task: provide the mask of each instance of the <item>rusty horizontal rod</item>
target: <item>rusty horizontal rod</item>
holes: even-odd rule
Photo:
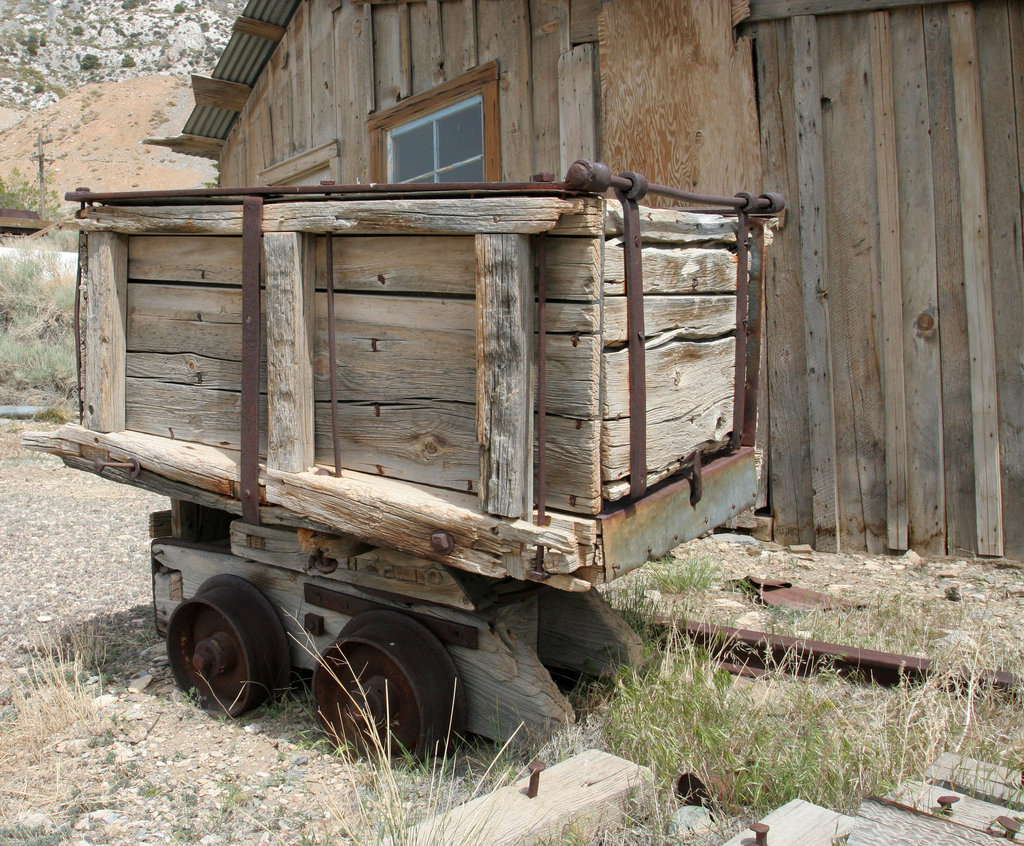
[[[247,196],[262,197],[266,199],[309,198],[359,199],[381,195],[394,195],[408,198],[417,196],[444,197],[451,195],[492,196],[531,194],[555,197],[583,193],[567,188],[563,183],[534,181],[530,182],[475,182],[453,183],[378,183],[339,185],[263,186],[119,192],[94,192],[87,189],[78,189],[65,194],[65,200],[80,203],[93,203],[140,202],[150,200],[168,200],[241,199]]]
[[[655,194],[690,203],[723,207],[735,213],[740,211],[749,213],[772,214],[779,212],[786,206],[782,194],[768,193],[757,195],[744,191],[732,197],[702,194],[649,182],[639,173],[629,172],[614,176],[606,164],[581,159],[573,163],[566,173],[564,184],[568,189],[583,192],[602,193],[610,188],[623,192],[627,197],[637,200],[648,194]]]
[[[739,629],[707,623],[686,623],[684,627],[672,618],[658,617],[657,624],[680,632],[724,659],[731,668],[740,668],[744,675],[757,675],[770,668],[776,668],[795,675],[807,676],[832,668],[844,676],[858,678],[886,686],[896,686],[903,680],[923,681],[939,672],[934,662],[930,659],[884,652],[751,630]],[[985,670],[976,675],[980,683],[1002,691],[1008,691],[1022,686],[1022,678],[1001,670]],[[954,678],[963,679],[971,674],[964,668],[958,668]]]

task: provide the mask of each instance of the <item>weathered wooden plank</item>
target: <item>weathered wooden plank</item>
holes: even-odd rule
[[[936,241],[934,165],[929,134],[922,129],[931,125],[927,80],[932,71],[925,52],[925,35],[921,9],[909,9],[890,12],[895,108],[896,154],[899,187],[900,245],[903,292],[903,355],[906,391],[908,470],[907,498],[909,545],[926,553],[939,554],[945,553],[945,502],[942,435],[944,420],[941,391],[941,358],[937,328],[938,310]]]
[[[1013,807],[1017,810],[1024,808],[1024,784],[1022,772],[952,753],[943,753],[937,762],[929,767],[925,774],[926,781],[960,791],[980,800]]]
[[[237,112],[242,110],[252,90],[250,86],[235,82],[192,74],[191,79],[194,99],[197,106],[203,106]]]
[[[478,65],[477,64],[476,35],[476,0],[445,0],[441,5],[441,15],[445,80],[450,80]]]
[[[337,144],[336,88],[338,81],[334,49],[334,25],[333,0],[310,0],[308,14],[310,81],[310,123],[311,127],[310,146],[314,148],[330,142]],[[337,173],[325,178],[339,178]]]
[[[792,846],[832,846],[850,832],[855,821],[853,818],[799,799],[794,799],[765,816],[761,821],[770,826],[770,840]],[[737,834],[722,846],[742,846],[752,839],[748,831]]]
[[[344,183],[366,183],[370,181],[370,147],[366,138],[366,118],[374,109],[372,7],[346,3],[337,11],[335,19],[335,58],[339,80],[337,114],[337,129],[341,152],[341,171],[340,180]]]
[[[644,243],[689,245],[696,244],[736,244],[736,221],[722,216],[641,206],[639,210],[641,233]],[[615,200],[607,203],[607,212],[604,232],[607,237],[620,236],[624,233],[621,204]]]
[[[477,439],[480,449],[480,501],[483,511],[503,516],[519,518],[532,513],[533,394],[532,359],[533,264],[529,240],[522,236],[506,235],[477,236],[476,358]]]
[[[984,846],[992,842],[991,835],[983,834],[942,819],[881,799],[870,798],[861,803],[847,842],[848,846],[929,846],[939,842],[946,846]]]
[[[883,356],[882,375],[885,423],[885,467],[887,508],[886,529],[887,547],[896,550],[907,550],[909,541],[907,415],[905,396],[903,341],[903,317],[900,212],[894,97],[893,48],[888,11],[869,12],[870,52],[871,60],[876,188],[878,196],[878,238],[881,291],[882,352]]]
[[[917,810],[935,815],[941,808],[937,800],[941,796],[955,796],[959,799],[946,819],[960,825],[986,832],[991,831],[991,823],[999,816],[1013,816],[1013,812],[1004,806],[977,799],[967,794],[946,787],[914,781],[902,783],[889,798],[897,802],[911,806]]]
[[[298,539],[296,529],[251,524],[237,519],[230,524],[230,546],[232,554],[238,557],[304,573],[309,572],[310,553],[303,549]]]
[[[402,65],[402,58],[407,49],[403,37],[409,34],[402,28],[402,18],[407,15],[407,8],[403,5],[384,4],[367,6],[367,12],[372,9],[374,50],[373,55],[373,82],[375,86],[375,101],[377,109],[385,109],[394,105],[408,93],[405,89],[405,78]]]
[[[945,504],[946,549],[950,553],[976,550],[976,521],[974,475],[971,462],[956,460],[956,456],[971,455],[973,451],[970,388],[971,384],[964,285],[963,240],[955,235],[962,230],[955,128],[956,121],[948,12],[946,6],[930,6],[923,9],[930,141],[934,195],[932,210],[935,222],[934,240],[938,318],[937,331],[940,364],[942,416],[942,453],[949,458],[943,462],[943,484]]]
[[[292,231],[354,235],[455,234],[534,234],[554,230],[562,217],[572,218],[571,229],[562,228],[563,234],[600,234],[604,218],[599,200],[582,198],[569,199],[525,197],[450,199],[430,199],[271,204],[266,207],[264,214],[264,232]],[[241,234],[241,208],[236,206],[170,206],[150,207],[105,206],[92,208],[79,225],[85,231],[115,231],[127,234],[191,234],[236,235]]]
[[[733,333],[736,325],[736,297],[723,295],[693,296],[644,296],[644,326],[649,339],[664,333],[670,333],[677,338],[687,340],[711,339]],[[606,346],[626,343],[627,338],[626,329],[626,297],[606,297],[604,304],[604,322],[603,339]],[[551,308],[552,323],[560,331],[571,331],[569,319],[562,315],[563,308]]]
[[[336,140],[330,140],[315,147],[306,150],[258,171],[256,182],[262,185],[285,185],[316,184],[325,179],[334,179],[337,175],[338,144]]]
[[[545,666],[557,667],[597,677],[614,673],[624,666],[639,668],[643,662],[643,643],[618,612],[614,611],[600,593],[592,590],[585,593],[570,593],[544,590],[539,597],[537,652]]]
[[[750,0],[750,22],[765,21],[802,15],[827,15],[851,12],[859,13],[920,5],[920,0]],[[933,0],[935,5],[951,2],[953,0]]]
[[[982,111],[982,99],[973,4],[956,2],[948,8],[952,54],[960,194],[968,339],[971,367],[971,395],[975,472],[977,552],[987,555],[1001,555],[1003,551],[1003,532],[998,399],[988,213],[986,191],[986,167]]]
[[[1024,258],[1020,236],[1024,228],[1020,205],[1010,187],[1022,184],[1020,146],[1024,141],[1024,93],[1020,80],[1024,79],[1024,18],[1017,3],[981,3],[975,10],[978,43],[986,169],[996,377],[998,390],[999,448],[1001,460],[1004,554],[1015,557],[1024,556],[1024,521],[1014,518],[1024,512],[1024,375],[1024,335],[1019,328],[1024,325]]]
[[[272,54],[264,73],[268,78],[268,98],[270,133],[271,144],[268,156],[268,165],[283,160],[294,154],[291,144],[293,119],[293,105],[291,96],[275,96],[273,92],[290,91],[291,83],[290,46],[296,35],[287,32],[285,38]]]
[[[558,154],[559,172],[565,174],[572,163],[579,159],[597,160],[600,149],[599,83],[600,79],[596,48],[594,44],[587,43],[578,45],[560,55],[557,61],[559,142]]]
[[[309,26],[309,3],[302,3],[297,7],[289,24],[288,48],[289,52],[289,72],[291,85],[292,115],[291,137],[288,152],[290,157],[312,148],[312,116],[310,51],[311,41]]]
[[[312,392],[314,344],[314,255],[311,237],[290,233],[267,233],[263,238],[263,262],[266,290],[266,362],[268,405],[267,466],[289,472],[299,472],[311,466],[314,460],[314,400]]]
[[[532,121],[533,127],[531,173],[549,171],[560,175],[565,173],[568,164],[560,161],[559,151],[561,118],[560,114],[562,81],[561,76],[562,57],[569,49],[569,0],[528,0],[530,28],[530,73],[532,85]],[[588,157],[596,158],[596,147]]]
[[[735,292],[737,268],[735,255],[728,250],[697,247],[671,249],[647,246],[642,251],[644,294],[722,294]],[[604,276],[606,296],[625,295],[623,252],[619,243],[609,241],[605,250]]]
[[[545,770],[537,798],[526,797],[528,779],[524,779],[459,806],[448,812],[426,820],[402,835],[402,842],[419,845],[456,846],[472,839],[495,846],[530,845],[557,837],[569,826],[585,840],[600,830],[620,824],[624,818],[627,800],[652,788],[652,776],[647,768],[603,752],[589,750]]]
[[[83,375],[84,424],[90,429],[103,432],[116,432],[125,428],[125,376],[128,249],[126,238],[112,233],[96,233],[88,238],[87,272],[82,283],[86,292],[85,315],[85,345],[88,352],[84,359]]]
[[[233,25],[233,32],[280,43],[284,36],[286,28],[261,20],[242,16],[238,16]]]
[[[570,41],[572,45],[599,41],[599,28],[598,19],[601,5],[600,0],[570,0]]]
[[[186,236],[133,236],[128,239],[128,277],[133,280],[154,281],[195,282],[241,285],[241,238],[196,237]]]
[[[411,94],[419,94],[445,82],[444,65],[444,46],[441,27],[441,3],[437,0],[409,4],[410,32],[412,67],[412,81]]]

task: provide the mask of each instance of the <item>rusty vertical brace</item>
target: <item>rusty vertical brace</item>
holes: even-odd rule
[[[730,444],[732,449],[737,449],[743,440],[746,414],[746,372],[748,317],[749,216],[743,211],[738,213],[737,226],[737,250],[736,319],[734,385],[733,402],[734,406],[733,425]]]
[[[261,197],[248,196],[243,199],[242,252],[242,369],[241,392],[241,442],[240,471],[242,514],[244,522],[259,526],[259,441],[260,437],[259,378],[261,344],[260,295],[263,201]]]
[[[329,379],[331,410],[332,438],[334,469],[334,475],[339,478],[341,474],[341,462],[339,432],[337,388],[337,361],[335,327],[335,300],[334,277],[333,238],[332,233],[327,233],[326,238],[327,311],[327,332],[330,374]]]
[[[630,494],[635,500],[646,493],[646,374],[642,263],[642,244],[637,200],[632,189],[627,192],[616,189],[616,194],[623,207],[623,240],[627,317],[629,402],[630,422]]]
[[[79,232],[78,260],[77,265],[74,310],[74,331],[76,358],[76,372],[78,399],[79,419],[79,425],[84,424],[84,405],[82,372],[83,368],[81,322],[81,304],[83,275],[82,270],[82,258],[83,252],[87,252],[87,233]],[[81,207],[84,211],[84,202]]]
[[[537,457],[535,493],[538,525],[547,525],[549,521],[546,512],[546,406],[547,380],[546,368],[547,296],[547,248],[545,232],[536,237],[536,255],[538,314],[537,327],[538,336],[537,345]],[[534,565],[536,572],[542,573],[545,547],[537,546]]]
[[[744,395],[745,402],[742,446],[754,446],[756,441],[760,369],[761,345],[763,341],[762,313],[764,306],[764,278],[765,268],[764,221],[757,220],[749,222],[759,230],[757,243],[760,252],[755,277],[754,296],[748,296],[748,327],[747,336],[748,342],[746,380]],[[749,306],[753,306],[752,314]]]

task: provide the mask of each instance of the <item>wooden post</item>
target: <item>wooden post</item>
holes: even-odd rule
[[[126,237],[115,233],[90,233],[88,240],[88,273],[85,285],[87,299],[86,308],[85,346],[88,351],[83,377],[85,427],[98,432],[119,432],[125,429],[126,304],[128,251]]]
[[[477,336],[477,427],[480,452],[480,498],[482,511],[508,517],[523,517],[532,513],[533,468],[532,463],[533,429],[531,352],[532,346],[533,277],[529,239],[522,235],[497,234],[476,236],[477,277],[476,292]]]
[[[265,233],[263,241],[266,292],[268,423],[267,467],[288,472],[302,472],[314,463],[313,343],[315,250],[312,236],[295,233]]]
[[[831,356],[828,331],[829,321],[826,276],[824,153],[821,132],[821,81],[816,18],[804,15],[792,18],[794,93],[797,128],[796,158],[799,195],[798,213],[801,238],[801,262],[807,367],[809,425],[815,543],[820,550],[836,550],[840,544],[834,459],[835,443]]]
[[[959,169],[964,272],[970,363],[976,495],[977,550],[980,554],[1000,556],[1003,552],[1003,533],[995,342],[992,302],[988,212],[987,205],[981,91],[973,4],[956,2],[949,9],[956,116],[956,129]]]

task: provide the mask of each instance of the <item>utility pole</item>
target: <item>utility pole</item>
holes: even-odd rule
[[[53,141],[52,136],[47,136],[45,140],[41,131],[37,134],[37,152],[30,157],[38,163],[38,178],[40,198],[39,201],[39,213],[40,219],[45,220],[46,216],[45,187],[45,168],[47,164],[52,164],[54,159],[45,157],[44,145]]]

